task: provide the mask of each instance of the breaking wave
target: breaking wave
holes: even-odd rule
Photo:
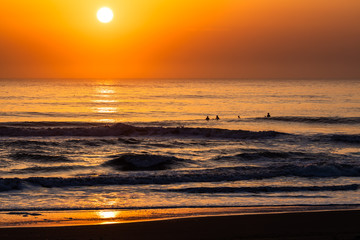
[[[138,127],[125,124],[119,123],[112,125],[85,126],[77,127],[68,126],[64,127],[39,127],[41,126],[33,127],[23,126],[19,127],[15,126],[0,126],[0,136],[7,137],[47,136],[91,136],[95,137],[114,136],[168,136],[191,137],[217,138],[236,139],[249,139],[272,138],[280,135],[284,135],[286,134],[274,131],[261,131],[257,132],[253,131],[236,130],[232,130],[212,128],[195,128],[173,127],[163,128],[165,127]]]
[[[31,185],[50,188],[55,187],[89,186],[110,185],[127,185],[150,184],[166,184],[190,182],[214,182],[265,179],[280,177],[326,178],[344,177],[360,177],[360,166],[356,165],[331,163],[329,164],[310,164],[302,166],[290,164],[278,165],[263,167],[244,166],[236,167],[222,167],[211,169],[168,171],[144,171],[140,173],[125,172],[121,174],[79,177],[71,177],[67,178],[57,177],[33,177],[21,179],[19,178],[0,178],[0,191],[5,191],[22,189],[26,186]],[[153,160],[145,164],[138,160],[143,158],[140,154],[136,160],[128,160],[137,168],[145,166],[150,166],[157,163],[161,164],[161,160]],[[126,160],[115,160],[115,166],[123,167],[123,163],[118,163]],[[131,155],[125,155],[124,159],[131,159]],[[164,157],[162,161],[169,161],[169,157]]]
[[[173,165],[178,162],[184,161],[183,160],[175,157],[169,156],[156,155],[146,154],[138,154],[131,153],[127,154],[123,154],[115,158],[104,163],[105,166],[110,166],[118,170],[128,171],[151,170],[162,170],[169,169]]]

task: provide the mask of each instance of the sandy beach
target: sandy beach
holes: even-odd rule
[[[9,239],[15,240],[18,239],[85,239],[89,240],[122,239],[158,239],[238,239],[338,239],[360,239],[360,230],[359,226],[360,214],[360,210],[347,210],[345,211],[327,211],[292,213],[280,213],[248,215],[205,217],[186,218],[143,222],[100,225],[57,227],[19,228],[6,228],[0,229],[0,239],[4,240]]]

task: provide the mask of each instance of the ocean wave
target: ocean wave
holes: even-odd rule
[[[24,188],[24,185],[25,181],[21,179],[17,178],[13,178],[5,179],[0,178],[0,192],[10,191],[15,190],[20,190]]]
[[[59,144],[58,142],[46,141],[27,140],[9,140],[5,141],[1,141],[0,143],[0,146],[4,146],[8,147],[9,146],[24,147],[28,146],[31,147],[35,146],[34,147],[38,148],[42,146],[58,146]]]
[[[257,132],[253,131],[236,130],[232,130],[212,128],[191,128],[179,127],[175,128],[171,127],[166,128],[160,127],[137,127],[130,125],[119,123],[117,124],[103,126],[77,127],[26,127],[0,126],[0,136],[7,137],[42,136],[92,136],[96,137],[111,136],[165,136],[192,137],[214,138],[237,139],[251,139],[272,138],[280,135],[284,135],[286,134],[274,131],[261,131]]]
[[[26,121],[24,122],[6,122],[0,123],[0,128],[3,127],[19,127],[23,128],[30,127],[35,128],[54,127],[91,127],[102,126],[106,125],[105,123],[87,122],[69,122],[49,121],[42,121],[38,122]]]
[[[285,176],[311,177],[319,178],[324,177],[340,177],[344,176],[351,177],[360,177],[360,166],[351,164],[341,163],[328,163],[323,162],[315,164],[307,164],[302,166],[296,165],[283,165],[276,168]]]
[[[128,139],[124,138],[118,138],[118,140],[120,143],[129,144],[137,144],[141,143],[141,140],[132,138],[126,138]]]
[[[278,161],[289,162],[297,161],[306,162],[312,161],[314,162],[318,162],[323,159],[328,161],[331,160],[342,159],[346,159],[347,156],[341,155],[331,154],[327,152],[321,153],[314,153],[291,151],[287,152],[283,151],[274,151],[262,149],[242,149],[242,153],[231,155],[221,155],[214,158],[215,161],[219,160],[220,161],[230,161],[234,160],[237,161],[241,160],[250,161],[257,160],[255,161],[262,160],[268,162],[268,161],[273,162],[280,162]]]
[[[360,185],[356,184],[351,184],[349,185],[344,185],[322,186],[285,186],[277,187],[271,186],[249,187],[208,187],[186,188],[170,189],[160,190],[156,191],[173,192],[196,193],[266,193],[297,192],[311,192],[334,191],[354,191],[359,189]]]
[[[37,167],[32,167],[20,169],[15,169],[11,170],[11,173],[20,174],[39,173],[60,172],[69,171],[77,169],[81,169],[88,168],[90,167],[80,166],[59,166],[45,167],[35,166]]]
[[[245,149],[241,150],[246,152],[233,155],[219,156],[218,156],[213,160],[240,160],[238,159],[245,160],[256,160],[264,158],[269,159],[289,159],[290,155],[294,155],[289,152],[275,151],[271,151],[260,149],[254,149],[252,150]],[[304,154],[300,153],[298,154],[302,155]]]
[[[276,165],[264,167],[243,166],[239,167],[222,167],[211,169],[189,170],[180,170],[176,171],[172,170],[160,171],[124,172],[119,175],[115,174],[111,175],[89,176],[64,178],[60,177],[33,177],[21,179],[17,178],[0,178],[0,191],[5,191],[21,189],[26,186],[31,185],[50,188],[55,187],[93,186],[106,185],[127,185],[150,184],[166,184],[190,182],[214,182],[265,179],[280,177],[326,178],[347,177],[360,177],[360,166],[356,165],[332,163],[328,164],[312,164],[302,165],[286,164],[278,166]],[[133,164],[138,163],[134,160]],[[151,166],[151,162],[147,166]]]
[[[60,144],[64,147],[68,147],[69,145],[72,146],[81,145],[89,147],[97,147],[107,145],[115,145],[119,142],[118,141],[111,139],[71,139],[63,142]]]
[[[260,121],[273,121],[292,122],[300,123],[317,124],[360,124],[360,117],[312,117],[292,116],[278,116],[280,117],[262,118],[255,118],[255,120]]]
[[[177,158],[176,157],[159,155],[145,154],[139,154],[129,153],[127,154],[122,154],[113,159],[106,162],[103,165],[112,167],[118,170],[128,171],[151,170],[163,170],[171,168],[174,164],[185,160]]]
[[[352,143],[360,143],[360,135],[358,134],[351,135],[341,134],[333,134],[335,135],[330,135],[330,139],[333,141],[337,142]]]
[[[73,161],[63,156],[55,155],[44,154],[44,153],[39,154],[35,153],[24,152],[20,151],[22,152],[17,152],[9,155],[10,158],[14,160],[28,161],[37,162],[47,163],[66,162],[71,162]]]

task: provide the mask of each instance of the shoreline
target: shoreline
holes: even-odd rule
[[[360,219],[360,210],[325,210],[321,211],[290,212],[276,213],[262,213],[239,215],[213,216],[205,216],[178,218],[127,223],[87,225],[80,226],[44,227],[29,227],[7,228],[0,228],[0,239],[6,240],[27,239],[103,239],[101,240],[110,239],[184,239],[333,239],[360,239],[360,229],[357,224]]]
[[[108,224],[141,222],[167,220],[186,218],[226,216],[241,215],[249,215],[287,213],[315,212],[328,211],[343,211],[360,210],[360,205],[289,205],[283,206],[252,206],[230,207],[181,207],[130,209],[98,209],[66,210],[18,210],[8,211],[4,210],[0,211],[0,229],[5,228],[51,227],[59,227],[80,226],[104,224]]]

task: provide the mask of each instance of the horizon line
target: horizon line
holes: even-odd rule
[[[0,77],[0,80],[13,80],[11,79],[18,80],[62,80],[66,79],[73,80],[360,80],[360,77],[354,78],[345,77],[341,78],[338,77],[334,78],[321,77],[321,78],[317,77],[311,78],[313,77],[307,77],[289,78],[283,77],[285,78],[259,78],[227,77],[223,77],[225,78],[219,77],[157,77],[127,77],[129,78],[121,77]]]

